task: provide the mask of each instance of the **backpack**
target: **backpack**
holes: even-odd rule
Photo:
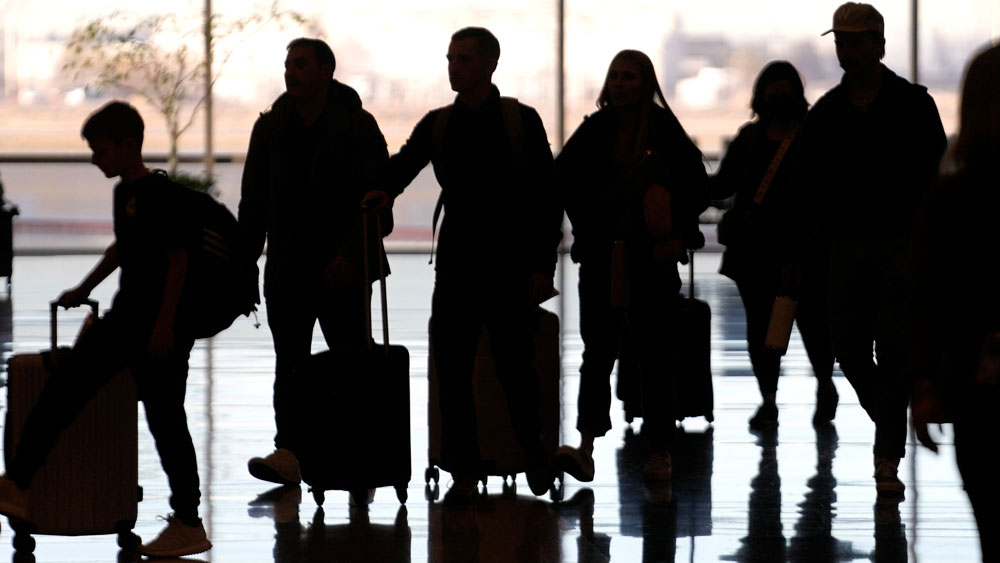
[[[226,206],[207,193],[183,188],[186,207],[190,212],[192,220],[202,229],[199,244],[189,250],[189,268],[181,303],[185,328],[196,338],[210,338],[232,325],[236,318],[255,313],[260,302],[259,281],[259,271],[256,261],[248,256],[241,246],[240,229],[236,218]]]

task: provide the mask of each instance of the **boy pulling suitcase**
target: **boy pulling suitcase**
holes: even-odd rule
[[[194,343],[196,317],[182,299],[192,260],[204,236],[202,226],[187,218],[191,216],[174,184],[163,173],[150,171],[141,158],[144,123],[136,110],[125,102],[113,101],[89,116],[80,132],[92,151],[91,161],[109,178],[121,177],[114,191],[114,240],[92,272],[78,286],[63,293],[57,303],[66,308],[82,305],[95,287],[120,267],[119,288],[110,310],[85,331],[74,348],[51,376],[24,426],[14,459],[8,459],[7,473],[0,477],[0,514],[26,519],[32,479],[45,460],[61,433],[72,423],[86,403],[115,375],[127,367],[132,374],[171,489],[170,504],[174,512],[167,518],[167,526],[155,540],[139,547],[142,555],[173,558],[203,552],[212,547],[198,513],[200,495],[196,456],[186,419],[184,404],[189,355]]]

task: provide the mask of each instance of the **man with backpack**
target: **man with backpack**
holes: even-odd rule
[[[147,421],[170,486],[172,513],[158,538],[140,547],[140,554],[156,557],[177,557],[204,552],[212,547],[197,511],[201,497],[195,450],[187,424],[184,402],[190,352],[196,338],[204,334],[206,318],[219,319],[218,305],[198,294],[206,258],[207,230],[218,230],[200,221],[202,210],[217,203],[199,200],[211,196],[197,193],[170,180],[163,171],[152,171],[144,165],[141,154],[144,126],[139,112],[125,102],[113,101],[91,115],[81,130],[93,153],[91,160],[108,178],[121,177],[114,191],[114,240],[92,272],[78,286],[63,293],[57,303],[66,308],[82,305],[95,287],[120,267],[119,287],[110,310],[83,332],[76,345],[51,376],[24,426],[16,452],[0,482],[0,514],[26,519],[31,481],[64,430],[74,421],[87,402],[116,374],[127,367],[134,378],[140,401],[144,403]],[[214,238],[215,253],[224,252]]]
[[[562,215],[554,183],[553,161],[543,124],[535,110],[510,98],[502,98],[491,80],[500,55],[500,44],[489,30],[470,26],[453,34],[447,53],[450,85],[457,94],[454,104],[431,111],[416,126],[407,142],[390,160],[382,190],[366,195],[363,204],[383,209],[431,162],[442,190],[440,204],[445,212],[438,249],[430,331],[440,390],[443,465],[451,470],[455,483],[444,498],[447,502],[468,503],[477,491],[480,458],[472,384],[474,361],[482,327],[486,327],[517,439],[526,454],[531,491],[539,496],[548,491],[553,479],[552,462],[539,437],[536,374],[532,364],[538,303],[551,296]]]
[[[248,460],[248,471],[258,479],[293,486],[301,482],[298,453],[310,440],[321,439],[330,429],[305,428],[299,414],[308,379],[295,368],[310,356],[313,330],[317,319],[329,349],[345,357],[366,349],[370,335],[365,335],[365,299],[360,198],[376,185],[377,177],[388,158],[386,143],[373,116],[364,109],[356,91],[333,78],[336,62],[332,49],[320,39],[298,38],[288,44],[285,65],[286,90],[254,124],[243,174],[239,219],[248,254],[256,261],[267,242],[267,259],[264,275],[267,320],[272,333],[276,359],[273,401],[276,430],[273,453]],[[369,245],[370,280],[377,278],[376,245]],[[382,229],[388,232],[386,216]]]

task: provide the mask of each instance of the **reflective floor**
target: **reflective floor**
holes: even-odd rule
[[[835,430],[818,432],[810,425],[815,385],[797,334],[786,360],[779,391],[780,429],[774,437],[760,438],[747,431],[746,423],[759,399],[745,351],[742,310],[733,283],[717,275],[718,255],[699,257],[697,294],[711,304],[715,418],[711,426],[702,419],[686,420],[675,454],[672,490],[645,490],[638,475],[643,456],[638,423],[626,424],[617,400],[612,408],[615,427],[595,445],[596,479],[585,486],[567,477],[560,502],[532,497],[522,475],[513,484],[490,479],[482,503],[456,510],[428,500],[445,493],[450,479],[443,471],[438,491],[425,485],[427,438],[426,330],[433,275],[424,255],[393,255],[389,289],[391,340],[408,348],[411,356],[412,475],[406,506],[401,506],[393,489],[378,489],[366,511],[350,505],[348,493],[329,492],[321,510],[305,488],[275,489],[248,476],[245,460],[271,451],[273,426],[270,402],[274,355],[264,317],[258,330],[245,318],[213,340],[200,342],[192,353],[187,409],[199,458],[203,495],[202,515],[215,548],[191,561],[239,562],[360,561],[504,562],[815,561],[978,561],[978,542],[969,504],[961,488],[950,444],[937,455],[910,447],[901,467],[907,499],[900,503],[876,504],[871,455],[873,428],[845,379],[835,378],[842,399]],[[0,341],[6,354],[34,352],[48,346],[48,302],[80,279],[96,262],[97,256],[17,258],[12,295],[0,297]],[[563,316],[563,440],[573,442],[581,343],[577,329],[575,266],[566,264],[562,297],[546,304]],[[149,540],[164,525],[156,516],[166,514],[168,489],[140,409],[140,482],[145,491],[135,532]],[[120,556],[114,536],[37,537],[37,561],[66,562],[114,561]],[[10,528],[0,519],[0,560],[12,554]],[[80,317],[69,314],[60,317],[60,334],[72,337]],[[95,293],[106,305],[114,288],[111,279]],[[377,416],[379,397],[371,397],[373,416]],[[337,448],[337,435],[330,435],[330,448]],[[322,348],[317,330],[314,349]]]

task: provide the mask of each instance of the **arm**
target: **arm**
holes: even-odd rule
[[[407,140],[397,153],[390,157],[378,184],[369,189],[362,199],[361,207],[372,207],[380,211],[391,205],[393,200],[400,195],[419,173],[431,162],[433,154],[433,130],[435,118],[439,110],[435,110],[424,116],[416,126]]]
[[[521,112],[524,129],[524,150],[525,176],[532,184],[533,203],[530,208],[531,239],[534,243],[532,263],[532,271],[536,274],[532,292],[538,302],[551,297],[552,285],[558,254],[558,249],[562,234],[563,209],[556,184],[555,166],[545,130],[540,118],[535,110],[522,105]]]
[[[78,306],[85,302],[94,288],[98,285],[119,267],[117,243],[112,243],[105,251],[100,261],[77,287],[63,292],[58,299],[58,304],[65,308],[69,308]]]
[[[269,194],[268,185],[270,174],[268,157],[265,120],[268,116],[263,116],[254,124],[243,172],[241,184],[241,197],[238,208],[238,217],[243,245],[249,259],[255,261],[262,254],[266,238],[268,198]]]
[[[177,249],[169,252],[168,257],[169,262],[161,305],[149,342],[149,354],[155,358],[163,358],[174,349],[175,314],[179,304],[187,276],[188,266],[188,252],[183,249]]]

